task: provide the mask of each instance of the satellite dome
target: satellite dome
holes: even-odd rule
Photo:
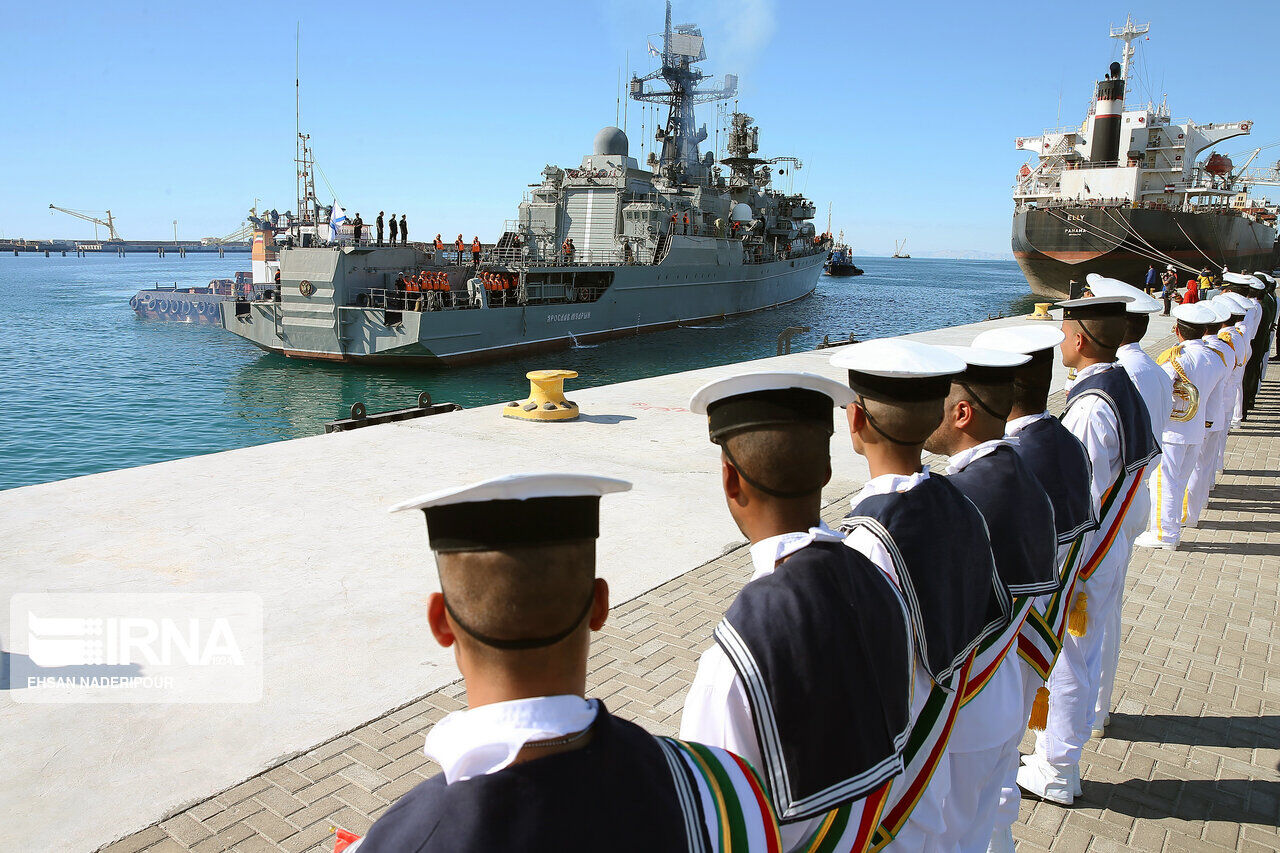
[[[751,208],[748,204],[740,202],[734,205],[730,217],[732,221],[745,222],[751,220],[752,216]]]
[[[602,129],[596,134],[593,149],[593,155],[614,155],[629,156],[629,144],[626,134],[619,128],[610,126]]]

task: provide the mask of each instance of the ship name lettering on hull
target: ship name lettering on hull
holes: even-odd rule
[[[557,314],[549,314],[547,317],[547,323],[573,321],[590,319],[591,315],[591,311],[585,311],[581,312],[573,312]]]

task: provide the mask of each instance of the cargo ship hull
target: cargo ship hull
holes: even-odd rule
[[[1071,281],[1083,282],[1087,274],[1096,273],[1135,283],[1143,282],[1149,264],[1161,270],[1171,261],[1196,269],[1207,266],[1216,273],[1225,266],[1234,271],[1272,269],[1276,262],[1277,229],[1234,212],[1206,212],[1194,213],[1115,206],[1055,206],[1044,208],[1024,208],[1016,212],[1013,221],[1012,248],[1034,294],[1051,298],[1067,298]]]

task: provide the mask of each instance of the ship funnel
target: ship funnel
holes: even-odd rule
[[[1097,164],[1116,164],[1119,154],[1122,112],[1124,108],[1125,80],[1120,77],[1121,68],[1118,63],[1112,62],[1106,78],[1098,82],[1093,121],[1090,155],[1090,162]]]

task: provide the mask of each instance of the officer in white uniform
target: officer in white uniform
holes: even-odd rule
[[[1147,407],[1154,435],[1161,436],[1172,409],[1172,380],[1140,344],[1148,328],[1150,315],[1160,311],[1161,305],[1155,298],[1126,283],[1092,273],[1087,276],[1088,290],[1095,296],[1124,296],[1132,299],[1126,306],[1126,334],[1122,345],[1117,352],[1117,359],[1134,384]],[[1122,608],[1115,608],[1110,623],[1104,627],[1102,659],[1103,665],[1097,704],[1094,737],[1101,737],[1109,721],[1116,672],[1119,658]],[[1146,481],[1135,496],[1125,534],[1130,544],[1148,528],[1152,508],[1148,485],[1158,467],[1158,456],[1146,469]]]
[[[1205,438],[1188,482],[1183,521],[1183,528],[1195,528],[1207,503],[1209,493],[1212,489],[1219,469],[1219,459],[1224,449],[1230,415],[1228,404],[1235,404],[1230,380],[1236,368],[1235,351],[1232,345],[1218,337],[1223,324],[1230,320],[1229,300],[1220,297],[1200,304],[1215,312],[1216,322],[1206,324],[1206,333],[1202,339],[1206,348],[1218,357],[1217,363],[1210,358],[1210,366],[1219,373],[1219,380],[1208,395],[1201,397],[1200,406],[1205,426]]]
[[[1237,363],[1231,377],[1232,392],[1231,413],[1229,429],[1239,428],[1243,415],[1243,385],[1246,366],[1252,354],[1248,320],[1252,300],[1236,292],[1229,291],[1220,297],[1231,312],[1231,316],[1220,332],[1220,337],[1228,341],[1235,351]]]
[[[1223,366],[1217,354],[1206,347],[1203,341],[1207,325],[1217,322],[1217,313],[1205,304],[1181,304],[1173,313],[1176,321],[1175,333],[1180,343],[1162,353],[1158,361],[1177,387],[1185,380],[1194,388],[1199,401],[1194,404],[1180,400],[1162,435],[1164,458],[1151,484],[1152,514],[1150,528],[1135,541],[1136,546],[1173,550],[1181,539],[1188,484],[1199,459],[1206,436],[1206,421],[1211,421],[1204,409],[1214,398],[1215,388],[1224,376]]]

